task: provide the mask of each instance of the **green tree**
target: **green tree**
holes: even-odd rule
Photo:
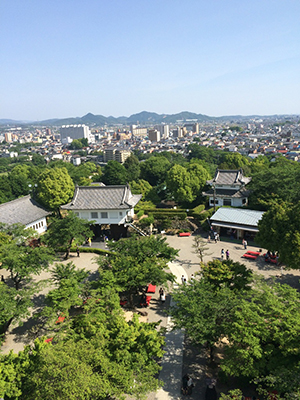
[[[177,201],[182,202],[190,203],[194,201],[201,193],[201,191],[206,183],[206,181],[210,176],[207,170],[200,164],[196,162],[187,164],[187,168],[180,165],[174,165],[168,172],[166,180],[167,187],[170,192]]]
[[[249,185],[249,189],[251,189],[251,194],[249,198],[249,202],[251,205],[260,209],[269,209],[275,199],[278,202],[288,202],[295,203],[299,201],[300,197],[300,187],[294,183],[300,181],[300,167],[299,163],[287,160],[283,157],[281,157],[274,162],[270,162],[267,169],[265,166],[252,175],[252,180]]]
[[[57,287],[49,292],[46,297],[47,304],[52,310],[58,314],[62,313],[67,314],[72,306],[78,306],[82,305],[86,288],[86,280],[89,274],[89,272],[84,269],[76,269],[74,263],[70,262],[66,264],[57,263],[52,270],[52,279]]]
[[[102,287],[101,298],[96,302],[88,302],[85,307],[85,312],[74,317],[71,327],[62,328],[66,333],[54,336],[55,346],[36,340],[34,346],[27,346],[18,356],[11,354],[0,357],[0,370],[5,366],[6,374],[0,376],[0,388],[5,395],[17,399],[28,400],[33,398],[47,400],[78,399],[91,400],[95,399],[104,400],[109,398],[123,399],[125,394],[135,398],[142,398],[148,391],[154,391],[160,386],[156,377],[160,369],[157,359],[163,355],[164,338],[155,323],[140,323],[136,314],[131,321],[126,322],[118,302],[118,295],[111,293],[106,297]]]
[[[204,280],[217,288],[220,288],[225,286],[233,290],[249,290],[250,286],[253,281],[253,272],[244,265],[238,262],[235,262],[231,260],[226,260],[222,261],[215,259],[212,261],[210,261],[206,264],[201,264],[201,272]]]
[[[297,204],[291,205],[285,203],[281,204],[273,204],[270,209],[266,212],[264,214],[258,225],[259,231],[257,238],[258,242],[264,247],[272,251],[279,251],[279,260],[285,264],[289,268],[298,269],[300,266],[299,260],[300,242],[300,201]]]
[[[127,173],[125,168],[123,165],[116,161],[110,160],[112,161],[108,161],[108,162],[104,168],[104,170],[102,178],[103,183],[107,185],[125,185],[127,182]]]
[[[171,164],[165,157],[161,156],[156,157],[152,156],[141,164],[141,178],[149,182],[153,186],[157,185],[165,181],[168,170],[171,168]]]
[[[178,251],[170,247],[166,242],[165,238],[150,236],[152,237],[134,237],[127,239],[123,239],[116,242],[109,242],[109,246],[111,253],[107,257],[99,259],[100,273],[100,284],[106,279],[107,273],[111,277],[112,272],[115,285],[118,291],[128,291],[130,304],[133,305],[133,294],[143,289],[150,283],[157,285],[161,285],[174,281],[174,275],[166,271],[168,261],[172,260],[178,253]]]
[[[85,220],[77,217],[74,213],[70,212],[63,218],[57,218],[52,221],[46,233],[43,237],[43,241],[56,250],[62,247],[66,248],[66,254],[65,258],[68,259],[70,251],[72,244],[81,244],[88,238],[92,238],[94,235],[90,227],[90,222]]]
[[[9,175],[9,179],[12,192],[15,198],[26,195],[29,193],[29,184],[31,183],[30,174],[30,167],[26,165],[18,165],[13,168],[13,169]]]
[[[204,260],[204,256],[209,254],[206,252],[208,249],[207,245],[206,247],[206,242],[204,238],[202,236],[198,235],[194,237],[193,242],[194,242],[192,246],[195,250],[195,252],[200,259],[200,263],[202,264]]]
[[[16,322],[21,323],[23,318],[28,317],[30,313],[29,309],[32,305],[29,292],[23,291],[18,291],[14,288],[10,287],[6,284],[0,281],[0,345],[3,338],[4,333],[6,332],[11,324]]]
[[[0,177],[0,203],[4,203],[6,202],[14,199],[14,196],[12,192],[10,181],[8,176],[2,175]]]
[[[140,164],[139,159],[133,154],[125,160],[124,164],[123,164],[127,172],[127,179],[129,182],[138,180],[140,175]]]
[[[143,195],[142,200],[145,200],[152,189],[152,187],[149,182],[145,181],[146,180],[138,179],[140,180],[130,182],[130,184],[131,190],[133,194],[141,194]]]
[[[189,173],[185,167],[178,165],[174,165],[168,172],[166,179],[167,187],[173,197],[177,201],[182,202],[186,202],[191,203],[194,199],[192,189],[191,178]]]
[[[241,297],[239,304],[234,313],[234,323],[229,326],[226,332],[229,344],[225,349],[224,357],[221,368],[228,375],[237,377],[242,376],[253,378],[268,375],[277,369],[283,367],[292,370],[299,362],[300,348],[298,338],[298,334],[300,327],[300,298],[299,293],[288,285],[278,284],[269,285],[265,282],[258,280],[253,290],[247,292],[246,296]]]
[[[207,345],[210,351],[210,359],[213,360],[214,356],[214,351],[215,345],[219,343],[227,334],[228,328],[234,321],[234,310],[240,302],[234,292],[227,287],[223,287],[218,290],[213,286],[203,280],[197,280],[191,285],[181,285],[172,295],[176,305],[171,308],[171,314],[175,323],[175,327],[180,328],[184,328],[191,339],[198,345]]]
[[[51,210],[58,210],[61,205],[65,204],[72,199],[74,192],[74,184],[66,168],[52,168],[50,169],[45,169],[40,175],[38,179],[37,196],[38,201],[45,206]]]
[[[41,155],[37,153],[34,153],[32,156],[32,160],[31,160],[33,165],[40,167],[41,167],[45,165],[46,165],[46,161],[44,157]]]
[[[32,281],[32,275],[36,275],[48,268],[50,263],[53,259],[53,255],[51,250],[44,246],[33,247],[28,245],[31,239],[34,238],[34,231],[30,229],[25,229],[25,227],[20,225],[14,225],[16,226],[6,227],[6,231],[10,233],[11,237],[11,242],[0,245],[0,255],[2,264],[2,268],[8,270],[13,281],[16,289],[20,289],[21,282],[25,285]]]

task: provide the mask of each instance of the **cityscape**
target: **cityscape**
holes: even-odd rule
[[[116,160],[123,163],[132,152],[137,151],[147,154],[160,153],[164,151],[187,155],[189,144],[194,143],[213,149],[239,153],[254,158],[260,155],[282,155],[289,160],[298,161],[300,149],[300,117],[297,115],[241,117],[224,117],[220,120],[203,116],[199,122],[197,118],[187,118],[170,123],[150,123],[154,113],[143,112],[128,118],[136,123],[125,124],[91,123],[69,124],[60,125],[58,120],[53,123],[43,124],[6,123],[0,124],[1,157],[14,157],[34,153],[42,155],[48,161],[55,160],[71,161],[78,164],[83,159],[97,157],[98,162],[106,162],[110,160]],[[74,139],[87,139],[88,144],[84,149],[86,155],[79,157],[75,149],[68,148]],[[97,120],[97,116],[90,114],[79,120]],[[20,148],[20,154],[13,149],[17,143]],[[181,113],[190,116],[196,116],[191,113]],[[168,115],[163,115],[160,119],[165,120]],[[133,118],[143,118],[143,122]],[[65,118],[62,122],[69,121]],[[99,153],[96,157],[93,153]],[[22,147],[26,143],[26,148]]]

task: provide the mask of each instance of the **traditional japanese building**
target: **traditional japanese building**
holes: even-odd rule
[[[252,177],[244,177],[242,169],[236,170],[221,170],[217,169],[215,175],[213,179],[206,182],[212,187],[207,191],[202,194],[209,197],[209,206],[225,206],[242,207],[248,203],[248,197],[251,192],[244,187],[251,181]]]
[[[18,223],[25,225],[26,228],[33,228],[40,234],[47,230],[47,224],[46,217],[51,213],[46,210],[33,199],[32,199],[30,195],[25,196],[6,203],[0,204],[0,222],[8,225],[12,225]]]
[[[61,209],[72,211],[80,218],[92,221],[98,232],[102,225],[110,225],[110,228],[112,236],[117,239],[121,236],[126,236],[126,225],[131,222],[134,215],[134,208],[142,197],[142,195],[133,195],[129,185],[112,185],[110,186],[77,186],[75,189],[73,200],[68,204],[61,206]]]

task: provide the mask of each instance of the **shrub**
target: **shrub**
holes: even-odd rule
[[[141,218],[144,214],[144,209],[143,211],[142,209],[138,211],[137,216],[139,218]]]

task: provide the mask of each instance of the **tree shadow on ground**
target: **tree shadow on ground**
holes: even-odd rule
[[[298,275],[290,274],[282,274],[284,275],[279,275],[274,278],[274,276],[266,280],[269,282],[270,282],[275,279],[275,283],[276,282],[283,284],[286,284],[295,289],[299,291],[300,291],[300,278]]]
[[[199,262],[193,262],[190,260],[178,259],[174,260],[182,266],[183,267],[184,265],[184,268],[189,269],[196,265],[196,266],[198,265],[200,270],[200,260],[199,258]]]
[[[205,391],[205,377],[207,372],[206,361],[206,352],[204,348],[199,346],[194,345],[189,337],[185,335],[184,346],[182,372],[182,376],[186,373],[192,377],[195,386],[191,395],[186,396],[187,398],[200,400],[204,399]]]

